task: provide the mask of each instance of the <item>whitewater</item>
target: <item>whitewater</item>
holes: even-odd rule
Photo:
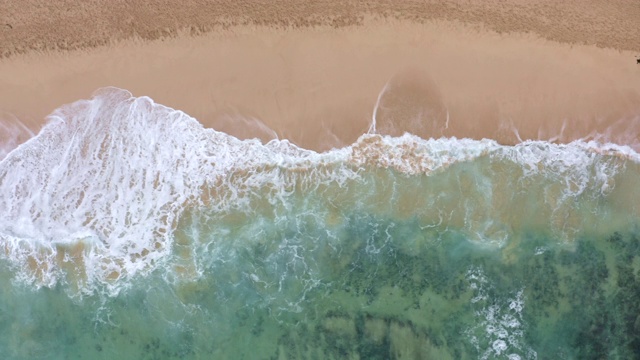
[[[188,115],[117,88],[103,88],[89,98],[55,109],[40,132],[0,157],[0,331],[0,352],[6,359],[127,358],[195,359],[199,358],[292,359],[366,358],[437,359],[640,358],[640,243],[639,236],[640,155],[630,146],[584,140],[563,144],[546,141],[528,141],[506,146],[489,139],[422,138],[406,133],[398,138],[376,133],[375,116],[370,131],[349,146],[320,153],[300,147],[286,140],[242,140],[204,126]]]

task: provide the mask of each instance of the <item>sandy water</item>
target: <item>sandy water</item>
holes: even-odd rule
[[[241,140],[202,126],[186,114],[110,87],[91,98],[58,108],[38,135],[8,153],[0,163],[0,287],[0,352],[8,359],[78,359],[82,358],[163,359],[339,359],[454,359],[637,358],[640,353],[640,247],[638,220],[640,156],[629,146],[580,140],[565,144],[529,140],[511,147],[487,140],[365,134],[350,146],[321,153],[303,149],[283,140]]]

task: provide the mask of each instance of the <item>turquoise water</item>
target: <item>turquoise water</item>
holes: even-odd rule
[[[504,147],[490,140],[422,139],[409,135],[394,137],[366,134],[350,147],[317,154],[283,141],[243,141],[203,127],[187,115],[117,89],[103,89],[91,99],[59,108],[39,135],[8,154],[0,164],[0,318],[0,351],[3,359],[621,359],[640,358],[640,235],[637,204],[640,197],[638,156],[630,147],[578,141],[564,146],[540,141]]]

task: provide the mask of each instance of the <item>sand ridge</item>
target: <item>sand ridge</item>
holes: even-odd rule
[[[481,1],[459,0],[404,0],[400,1],[378,0],[320,0],[316,1],[294,0],[275,0],[267,1],[245,0],[187,0],[178,2],[166,0],[111,1],[89,0],[85,1],[69,0],[40,1],[36,0],[0,0],[0,58],[35,50],[71,50],[104,45],[128,38],[137,37],[148,40],[174,36],[181,31],[199,34],[239,25],[257,25],[296,28],[314,26],[343,27],[362,23],[365,16],[379,16],[419,22],[441,19],[482,25],[497,32],[532,32],[550,40],[580,44],[590,44],[622,50],[640,51],[640,4],[635,0],[573,0],[557,1],[493,0]]]

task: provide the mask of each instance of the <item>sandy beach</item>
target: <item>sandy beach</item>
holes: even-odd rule
[[[495,139],[505,144],[527,139],[554,139],[562,142],[588,137],[635,146],[640,138],[640,69],[635,56],[640,54],[640,8],[634,1],[538,2],[534,5],[519,0],[486,2],[442,1],[392,3],[381,1],[344,2],[324,1],[309,4],[299,1],[254,2],[192,1],[177,5],[165,1],[111,2],[107,5],[97,2],[54,1],[45,6],[36,1],[16,2],[0,1],[0,108],[3,123],[0,134],[5,151],[29,137],[28,130],[36,133],[48,114],[60,105],[90,97],[93,91],[104,86],[116,86],[187,113],[205,125],[242,138],[286,138],[303,147],[320,150],[348,145],[370,128],[375,110],[377,133],[399,135],[406,131],[425,137],[448,136]]]

